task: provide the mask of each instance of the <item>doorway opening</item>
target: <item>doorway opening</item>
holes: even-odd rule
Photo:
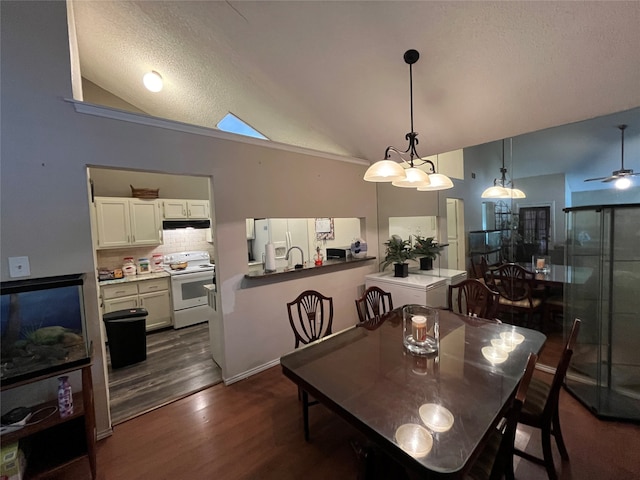
[[[531,206],[529,207],[519,207],[518,231],[519,237],[523,241],[517,251],[517,261],[523,262],[530,261],[533,255],[537,254],[544,255],[548,255],[549,251],[549,243],[551,236],[551,206]]]
[[[211,177],[191,176],[90,166],[87,168],[95,266],[99,280],[98,284],[103,363],[107,371],[111,420],[112,426],[223,381],[221,371],[213,358],[211,325],[215,312],[204,305],[197,311],[205,310],[203,323],[179,328],[175,321],[176,306],[169,266],[161,261],[183,251],[207,252],[207,258],[215,259],[212,231],[213,226]],[[145,320],[146,360],[112,369],[109,352],[109,342],[102,319],[102,314],[130,308],[144,308],[148,313]],[[175,204],[187,206],[177,210],[188,218],[207,219],[208,228],[173,228],[167,220],[178,219],[173,208]],[[133,275],[116,279],[116,271],[124,272],[124,260],[127,256],[140,268],[141,276],[133,268]],[[133,187],[153,187],[159,194],[152,198],[133,198]],[[157,259],[161,259],[157,269],[151,269]],[[102,208],[105,204],[114,208]]]

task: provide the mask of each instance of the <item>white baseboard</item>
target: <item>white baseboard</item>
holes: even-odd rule
[[[97,437],[96,437],[98,441],[108,437],[112,435],[113,434],[113,430],[112,428],[108,428],[108,429],[98,432],[97,433]]]
[[[251,376],[259,373],[272,367],[280,364],[280,359],[278,358],[272,361],[254,368],[228,378],[223,378],[223,381],[226,387],[227,386],[247,378]]]

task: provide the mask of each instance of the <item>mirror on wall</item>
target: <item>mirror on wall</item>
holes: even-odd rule
[[[386,184],[378,184],[378,221],[381,244],[393,228],[387,219],[412,215],[435,216],[439,241],[450,243],[451,216],[460,214],[464,225],[458,236],[462,244],[458,260],[471,278],[477,276],[471,265],[471,258],[479,259],[483,250],[491,250],[490,264],[508,260],[533,267],[532,256],[541,253],[560,275],[564,272],[568,247],[567,234],[567,215],[563,209],[592,205],[640,204],[640,176],[631,177],[632,184],[626,189],[617,189],[614,181],[584,181],[591,178],[606,178],[621,169],[622,145],[619,126],[624,124],[624,168],[640,172],[640,107],[608,115],[515,136],[503,143],[501,139],[463,149],[464,174],[462,179],[454,178],[454,188],[436,192],[421,192],[395,188]],[[536,291],[540,305],[532,315],[498,313],[503,322],[524,325],[541,331],[547,335],[549,347],[543,351],[540,361],[554,368],[559,358],[554,353],[562,350],[566,326],[571,318],[564,318],[564,287],[570,279],[550,280]],[[506,180],[525,193],[524,198],[500,199],[482,198],[483,191],[500,179],[503,166],[506,170]]]
[[[349,248],[354,240],[361,239],[361,223],[365,220],[357,218],[328,218],[252,218],[246,219],[247,229],[247,248],[249,265],[262,267],[264,263],[265,249],[266,244],[272,243],[275,250],[276,268],[284,267],[291,262],[302,264],[312,262],[318,248],[323,258],[327,260],[327,248]],[[285,259],[286,254],[290,251],[290,260]]]
[[[438,238],[437,231],[437,220],[435,216],[416,216],[412,217],[389,217],[389,236],[398,235],[404,240],[417,236]]]

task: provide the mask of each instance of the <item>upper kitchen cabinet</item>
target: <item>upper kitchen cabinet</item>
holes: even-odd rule
[[[247,240],[251,240],[255,239],[255,220],[252,218],[248,219],[246,219],[246,236]]]
[[[157,200],[148,200],[133,198],[103,197],[95,197],[97,235],[97,247],[101,249],[131,246],[149,246],[161,244],[161,225],[159,215],[159,204]]]
[[[196,200],[174,199],[163,199],[159,201],[162,203],[163,213],[163,219],[169,220],[176,219],[209,219],[210,215],[209,204],[209,200]]]

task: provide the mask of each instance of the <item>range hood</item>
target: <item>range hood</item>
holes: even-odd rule
[[[200,220],[191,220],[187,219],[185,220],[165,220],[162,222],[163,226],[163,230],[170,230],[191,228],[196,229],[206,229],[210,228],[210,219]]]

